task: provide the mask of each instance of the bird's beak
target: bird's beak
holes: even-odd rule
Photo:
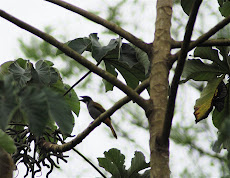
[[[81,95],[80,97],[83,98],[78,101],[84,101],[84,99]]]

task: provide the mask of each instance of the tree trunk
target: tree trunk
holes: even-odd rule
[[[169,70],[167,64],[167,59],[170,55],[170,50],[171,46],[170,43],[171,39],[170,34],[171,21],[172,9],[172,0],[157,0],[157,16],[155,26],[155,36],[153,44],[152,53],[150,57],[151,64],[150,87],[150,97],[153,102],[153,109],[150,115],[148,116],[150,128],[150,142],[151,160],[150,158],[151,166],[151,178],[165,178],[170,177],[169,160],[169,144],[162,145],[158,139],[161,135],[167,106],[168,88],[168,78]]]

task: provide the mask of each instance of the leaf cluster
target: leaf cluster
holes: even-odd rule
[[[148,78],[149,74],[149,69],[150,63],[147,54],[138,48],[131,45],[127,43],[121,43],[122,39],[120,38],[110,40],[109,44],[104,46],[99,42],[99,39],[96,33],[94,33],[89,35],[89,37],[79,38],[69,41],[66,44],[74,50],[80,54],[86,51],[90,52],[93,58],[98,62],[103,61],[105,65],[105,70],[113,75],[117,77],[119,72],[123,77],[126,81],[127,85],[134,89],[138,86],[139,82],[144,80],[144,79]],[[103,80],[105,84],[106,91],[112,90],[114,85]],[[62,51],[58,50],[56,55],[62,54]]]
[[[42,136],[45,130],[50,130],[50,132],[54,132],[58,127],[63,134],[70,135],[74,125],[74,119],[72,111],[78,115],[79,111],[79,102],[76,93],[73,91],[64,97],[63,95],[68,86],[63,83],[58,70],[53,67],[53,63],[49,61],[41,60],[38,61],[33,65],[30,61],[22,59],[18,59],[15,61],[9,61],[0,65],[0,108],[1,112],[0,121],[0,128],[3,132],[7,129],[13,129],[17,131],[23,130],[25,125],[29,128],[30,132],[36,136]],[[0,142],[0,146],[3,147],[7,139],[13,148],[14,146],[13,142],[11,142],[9,137],[5,136]]]
[[[213,149],[218,152],[223,148],[227,148],[229,151],[230,147],[228,143],[229,141],[229,129],[230,125],[228,123],[230,122],[229,118],[230,114],[229,112],[230,110],[229,105],[230,100],[229,96],[230,96],[229,80],[230,66],[229,47],[223,47],[217,46],[216,48],[208,47],[197,47],[194,52],[193,56],[186,62],[184,70],[182,75],[184,79],[182,82],[185,82],[191,79],[195,81],[206,81],[207,83],[206,87],[202,90],[200,98],[196,100],[194,108],[195,110],[194,114],[197,122],[208,117],[209,113],[214,109],[212,116],[212,120],[214,125],[218,130],[219,138],[214,145]]]
[[[114,148],[112,150],[111,148],[108,152],[104,152],[105,157],[103,158],[98,158],[99,166],[103,167],[105,170],[111,173],[113,178],[126,178],[131,177],[142,178],[146,178],[150,177],[150,173],[149,169],[147,170],[142,174],[141,174],[138,172],[146,169],[150,167],[149,163],[146,163],[143,153],[136,151],[134,156],[132,159],[130,168],[127,171],[125,168],[125,164],[124,166],[125,161],[125,157],[122,153],[121,155],[121,151]]]

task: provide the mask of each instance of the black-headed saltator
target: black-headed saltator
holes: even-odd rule
[[[81,101],[85,103],[87,105],[88,111],[90,115],[93,119],[95,119],[101,115],[102,113],[106,111],[99,103],[95,102],[88,96],[81,96],[82,99],[78,101]],[[113,135],[117,140],[117,135],[113,127],[111,122],[111,118],[110,117],[106,118],[103,122],[104,123],[111,129]]]

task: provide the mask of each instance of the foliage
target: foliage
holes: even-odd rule
[[[71,111],[78,115],[79,111],[79,104],[77,96],[75,92],[68,93],[65,98],[62,96],[70,86],[63,83],[58,70],[52,67],[53,62],[42,60],[37,54],[36,59],[37,63],[34,65],[30,62],[19,58],[16,62],[10,61],[1,65],[0,76],[0,85],[1,95],[0,106],[2,115],[0,118],[0,128],[5,131],[9,131],[9,124],[23,124],[19,126],[14,125],[13,128],[22,132],[18,134],[29,134],[28,130],[22,129],[28,126],[29,130],[36,136],[42,136],[46,139],[56,143],[55,139],[47,135],[56,131],[57,124],[62,132],[67,135],[71,133],[74,123],[73,117]],[[195,50],[193,57],[187,61],[183,74],[184,78],[184,83],[191,79],[197,81],[206,81],[207,85],[202,92],[194,107],[195,111],[196,123],[206,118],[215,107],[213,114],[213,123],[219,131],[219,137],[212,149],[218,152],[223,148],[230,149],[229,142],[229,98],[229,81],[225,79],[229,74],[229,49],[224,47],[209,48],[199,48]],[[108,45],[102,45],[98,38],[97,34],[90,34],[89,37],[77,38],[66,43],[70,47],[79,53],[90,52],[91,56],[99,63],[103,60],[105,70],[117,77],[119,72],[125,80],[128,86],[135,89],[138,84],[149,76],[149,67],[150,63],[146,53],[128,43],[123,43],[121,38],[111,40]],[[106,158],[98,158],[99,164],[103,167],[115,177],[128,177],[132,176],[139,177],[149,177],[149,170],[142,174],[137,173],[150,166],[145,161],[143,154],[139,152],[135,152],[135,156],[132,160],[130,169],[126,170],[124,164],[125,157],[121,154],[119,150],[112,149],[104,153]],[[229,1],[218,0],[220,13],[225,17],[229,15]],[[54,58],[58,56],[63,56],[60,51],[55,52],[50,50],[48,43],[42,42],[42,53],[46,54],[45,57],[52,52]],[[6,147],[12,154],[15,150],[15,146],[10,138],[3,134],[4,139],[0,143],[2,147],[7,141],[10,144]],[[186,0],[181,0],[182,8],[188,16],[192,6],[192,1]],[[116,20],[115,16],[118,13],[119,5],[110,11],[110,17]],[[113,90],[113,85],[104,80],[106,91]],[[26,47],[27,55],[31,55],[30,50],[36,54],[38,49]],[[47,153],[40,153],[40,160],[43,160]],[[184,141],[191,144],[193,138],[187,141],[185,137]],[[24,139],[31,139],[31,133],[27,138],[21,137]],[[121,1],[120,5],[127,1]],[[16,141],[21,138],[17,136]],[[61,154],[57,156],[63,158]],[[69,71],[69,75],[73,74]],[[120,24],[119,21],[114,21]]]
[[[213,122],[214,126],[218,129],[219,134],[219,138],[215,143],[213,147],[213,151],[219,152],[223,148],[229,150],[229,125],[229,101],[229,79],[228,81],[230,71],[229,60],[229,47],[218,47],[214,48],[208,47],[197,47],[194,52],[194,56],[186,62],[183,74],[184,79],[183,81],[185,82],[191,79],[197,81],[207,81],[207,85],[203,90],[199,99],[197,99],[194,107],[195,111],[194,114],[196,118],[196,122],[206,118],[215,106],[212,117]],[[225,79],[227,75],[227,81]]]
[[[1,77],[1,111],[2,115],[0,127],[5,130],[9,122],[14,122],[14,115],[16,111],[22,114],[22,118],[21,119],[24,123],[29,124],[29,127],[32,133],[36,135],[41,135],[46,127],[50,119],[56,122],[62,132],[66,134],[71,134],[74,123],[74,120],[71,111],[71,105],[68,105],[64,97],[62,96],[64,88],[64,85],[61,80],[60,76],[55,68],[52,67],[52,63],[48,61],[44,61],[40,60],[36,63],[34,67],[30,61],[19,59],[15,61],[12,61],[9,66],[10,61],[1,65],[1,70],[5,71],[8,66],[8,71],[6,75],[2,74]],[[58,92],[53,89],[53,85],[57,87],[56,83],[59,83],[59,92]],[[73,110],[77,115],[79,111],[79,106],[77,111],[75,107]],[[72,103],[80,101],[75,100],[71,100]],[[65,119],[65,122],[62,121]]]
[[[25,58],[30,59],[30,61],[37,61],[42,59],[44,60],[48,60],[52,59],[53,64],[60,63],[64,63],[66,67],[61,67],[59,70],[60,74],[65,78],[65,77],[69,78],[70,77],[77,72],[80,72],[85,71],[85,68],[80,65],[73,60],[68,60],[70,59],[66,56],[62,55],[58,55],[57,57],[56,53],[57,49],[50,44],[45,41],[42,41],[34,37],[31,37],[29,41],[30,42],[27,42],[20,38],[18,41],[19,41],[20,48],[23,53],[25,56]],[[49,34],[54,35],[53,32],[54,31],[51,27],[47,26],[48,27],[45,27],[44,31]],[[65,41],[65,39],[62,35],[61,39]],[[90,77],[89,79],[85,82],[90,81]]]
[[[219,8],[219,12],[220,12],[222,16],[226,17],[230,15],[229,9],[230,7],[230,1],[226,0],[217,0],[220,7]],[[183,9],[184,12],[188,15],[189,15],[192,8],[193,2],[194,1],[186,0],[181,0],[181,5]]]
[[[139,82],[142,81],[148,77],[149,73],[148,74],[150,63],[147,54],[142,51],[136,47],[134,47],[130,44],[125,43],[121,43],[121,38],[110,40],[109,44],[105,46],[102,46],[99,41],[98,35],[94,33],[89,35],[89,37],[79,38],[69,41],[66,44],[70,47],[77,52],[81,54],[85,51],[91,52],[92,57],[98,62],[104,61],[106,71],[107,71],[115,76],[117,76],[116,68],[126,81],[127,85],[134,89],[138,86]],[[105,83],[106,91],[113,90],[113,85],[104,81]],[[61,54],[62,52],[58,50],[57,55]]]
[[[149,163],[146,163],[143,153],[136,151],[134,156],[132,159],[130,168],[127,171],[125,168],[125,164],[124,166],[125,160],[125,156],[119,152],[121,151],[116,149],[112,148],[114,149],[110,149],[108,152],[104,152],[105,157],[103,158],[98,158],[99,165],[112,174],[112,177],[117,178],[127,177],[146,178],[150,177],[149,172],[149,170],[146,170],[143,174],[139,174],[138,172],[147,168],[149,168]]]
[[[0,65],[0,108],[1,112],[0,123],[1,133],[0,146],[10,153],[14,153],[13,157],[14,157],[16,163],[21,158],[29,157],[27,160],[24,160],[24,164],[31,168],[30,158],[25,150],[24,156],[19,149],[23,148],[20,144],[30,144],[33,140],[37,144],[35,140],[39,136],[43,136],[48,141],[56,143],[55,138],[59,133],[53,135],[56,131],[58,126],[63,136],[63,138],[71,134],[74,124],[74,118],[71,110],[77,115],[79,114],[79,102],[76,93],[72,90],[69,95],[63,96],[66,90],[66,86],[62,81],[61,77],[57,69],[53,67],[53,62],[42,60],[37,61],[34,66],[30,61],[19,58],[15,61],[9,61]],[[35,151],[42,155],[42,151],[35,147]],[[39,162],[32,161],[35,163],[39,166]],[[43,157],[42,161],[48,157]],[[17,146],[17,152],[16,149],[15,143]],[[11,135],[10,138],[7,134]]]
[[[219,10],[222,16],[226,17],[230,15],[229,9],[230,7],[230,1],[220,0],[218,0],[219,6],[220,4]]]
[[[14,143],[14,140],[7,134],[2,130],[0,130],[0,147],[7,151],[7,152],[12,154],[13,153],[16,151],[16,147]]]

